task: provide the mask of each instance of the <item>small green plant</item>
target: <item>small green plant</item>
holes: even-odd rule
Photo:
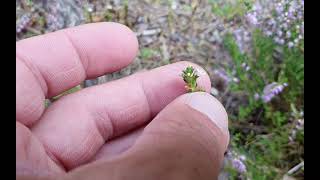
[[[191,92],[204,91],[203,89],[198,87],[197,81],[197,77],[198,78],[200,77],[198,76],[196,71],[192,66],[188,66],[184,71],[183,69],[183,73],[182,75],[183,79],[186,84],[186,86],[185,86],[188,92]]]
[[[52,98],[51,101],[53,101],[53,102],[57,100],[63,96],[74,93],[82,89],[83,88],[79,85],[77,86],[76,86],[68,90],[67,90],[64,92]]]
[[[150,48],[142,48],[140,52],[140,55],[142,59],[149,59],[156,55],[157,53],[158,52]]]

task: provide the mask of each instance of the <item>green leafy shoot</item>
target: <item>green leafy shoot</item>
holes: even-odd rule
[[[203,89],[198,87],[197,82],[197,78],[199,77],[196,71],[192,66],[188,66],[185,70],[183,70],[182,76],[184,81],[186,84],[186,86],[185,86],[188,92],[195,92],[200,91],[204,92],[204,90]]]

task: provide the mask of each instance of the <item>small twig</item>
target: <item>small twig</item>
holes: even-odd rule
[[[149,36],[157,34],[161,32],[161,29],[157,28],[158,29],[153,29],[145,30],[140,34],[144,36]]]
[[[37,35],[41,35],[42,33],[38,30],[34,28],[30,27],[26,27],[26,30],[33,33]]]
[[[267,132],[267,129],[259,126],[250,125],[234,124],[231,126],[237,129],[241,129],[243,130],[245,129],[254,131],[260,133],[258,134],[265,133]]]
[[[168,51],[168,48],[166,44],[165,39],[163,36],[160,36],[160,41],[162,45],[161,47],[163,58],[166,62],[167,61],[170,59],[170,55]]]
[[[290,175],[294,173],[304,166],[304,161],[301,162],[297,165],[290,169],[287,173],[289,175]]]
[[[227,109],[228,110],[230,106],[232,101],[232,97],[230,97],[232,96],[228,97],[226,102],[225,109]],[[222,99],[220,96],[219,100],[221,101]]]

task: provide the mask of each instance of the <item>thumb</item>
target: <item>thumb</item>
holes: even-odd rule
[[[140,136],[132,147],[117,158],[108,161],[95,163],[71,173],[76,178],[90,178],[103,179],[107,177],[110,179],[203,179],[216,179],[218,175],[223,158],[225,152],[229,141],[228,122],[227,114],[221,103],[212,96],[203,92],[184,94],[179,97],[163,109],[145,128]]]

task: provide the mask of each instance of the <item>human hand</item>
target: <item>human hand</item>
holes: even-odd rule
[[[114,23],[96,23],[63,30],[52,33],[23,40],[16,43],[16,164],[16,179],[113,179],[213,179],[217,177],[229,139],[227,115],[223,107],[215,98],[204,92],[191,93],[185,94],[184,83],[180,75],[183,69],[190,65],[194,66],[199,73],[198,84],[208,92],[211,86],[209,78],[205,71],[197,65],[186,62],[181,62],[164,66],[148,71],[138,73],[118,80],[84,89],[72,94],[64,96],[46,109],[44,105],[45,98],[50,98],[81,83],[86,79],[90,79],[119,70],[131,63],[138,51],[138,43],[136,37],[127,27]]]

